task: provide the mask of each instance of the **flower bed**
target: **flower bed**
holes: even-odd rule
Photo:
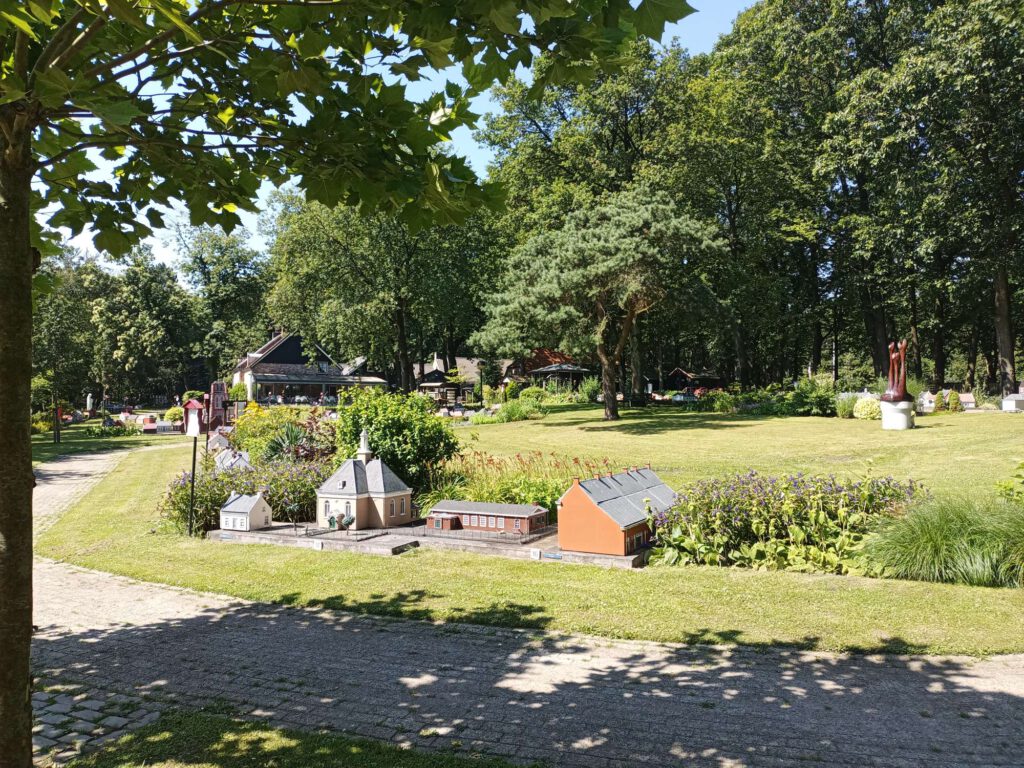
[[[851,482],[838,481],[835,477],[809,477],[802,475],[772,478],[753,471],[728,478],[702,481],[680,491],[676,505],[653,519],[657,540],[652,560],[666,564],[696,564],[751,567],[762,569],[847,573],[852,566],[854,553],[875,522],[892,517],[924,491],[915,481],[900,482],[890,477]]]

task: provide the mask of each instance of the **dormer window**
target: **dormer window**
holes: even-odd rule
[[[319,372],[326,374],[328,371],[329,363],[325,361],[319,361],[317,362]]]

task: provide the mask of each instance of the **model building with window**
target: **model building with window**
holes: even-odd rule
[[[382,461],[374,457],[370,447],[367,432],[363,430],[356,458],[347,460],[317,490],[317,523],[320,528],[333,529],[344,527],[356,530],[392,527],[409,524],[413,519],[411,488]]]

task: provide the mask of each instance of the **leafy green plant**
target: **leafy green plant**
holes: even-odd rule
[[[199,390],[187,390],[181,395],[182,404],[186,403],[189,400],[194,399],[202,403],[206,392]]]
[[[734,413],[737,407],[737,398],[733,395],[727,392],[719,390],[714,390],[706,393],[697,400],[697,410],[703,412],[726,413]]]
[[[942,412],[947,410],[947,405],[945,395],[941,389],[935,393],[934,413]]]
[[[1024,581],[1024,515],[1018,507],[1003,500],[974,499],[963,497],[930,498],[912,506],[906,514],[889,522],[865,540],[862,556],[867,572],[883,577],[984,586],[1021,586]]]
[[[537,386],[531,386],[523,388],[519,394],[519,399],[530,399],[539,402],[543,402],[548,397],[548,393],[544,388]]]
[[[602,389],[600,380],[595,376],[589,376],[582,379],[576,393],[576,398],[578,402],[589,403],[595,403]]]
[[[514,381],[511,381],[506,384],[504,391],[504,399],[507,401],[518,399],[522,388],[518,382]]]
[[[83,434],[88,437],[101,438],[133,436],[141,434],[141,429],[134,424],[124,424],[126,425],[104,426],[95,425],[87,426],[83,429]]]
[[[184,420],[184,409],[180,406],[173,406],[164,413],[164,420],[171,422],[180,422]]]
[[[854,405],[853,412],[854,418],[861,420],[881,420],[881,405],[879,401],[872,397],[859,397]]]
[[[851,394],[836,395],[835,402],[835,410],[838,417],[844,419],[850,419],[854,418],[854,412],[856,404],[859,399],[857,395]]]
[[[230,387],[228,391],[228,398],[233,401],[248,401],[248,394],[246,386],[243,382],[238,382]]]
[[[247,451],[254,461],[259,461],[268,456],[271,444],[282,432],[286,425],[300,425],[308,416],[311,410],[282,405],[266,407],[251,402],[236,421],[230,440],[237,449]]]
[[[363,428],[368,431],[371,448],[395,473],[414,488],[422,488],[427,484],[430,468],[458,454],[459,443],[447,420],[436,415],[434,403],[427,398],[414,394],[394,394],[371,388],[351,391],[349,404],[338,409],[338,418],[335,423],[337,452],[335,459],[336,464],[355,455]]]
[[[959,393],[953,389],[949,394],[947,405],[949,411],[953,413],[958,413],[964,410],[961,401]]]
[[[923,492],[914,481],[900,482],[890,477],[843,483],[834,477],[808,477],[801,475],[771,478],[753,471],[741,475],[696,483],[680,491],[675,506],[652,517],[657,542],[651,558],[655,563],[674,564],[732,565],[762,569],[845,573],[854,565],[853,556],[860,542],[876,521],[892,515]]]

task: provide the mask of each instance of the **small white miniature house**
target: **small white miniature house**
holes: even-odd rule
[[[214,471],[218,472],[235,469],[236,470],[248,470],[253,468],[249,460],[249,456],[247,452],[243,451],[223,450],[216,454],[214,461]]]
[[[261,493],[250,495],[232,493],[220,511],[220,526],[221,530],[249,531],[262,529],[270,526],[273,521],[271,508]]]
[[[333,475],[326,480],[317,491],[317,526],[325,529],[350,528],[354,530],[391,527],[408,524],[413,520],[411,488],[402,480],[379,458],[374,458],[368,442],[368,434],[364,429],[356,458],[346,460]]]
[[[216,453],[222,451],[227,450],[231,447],[227,436],[219,432],[214,432],[208,437],[207,444],[207,450],[212,453]]]

